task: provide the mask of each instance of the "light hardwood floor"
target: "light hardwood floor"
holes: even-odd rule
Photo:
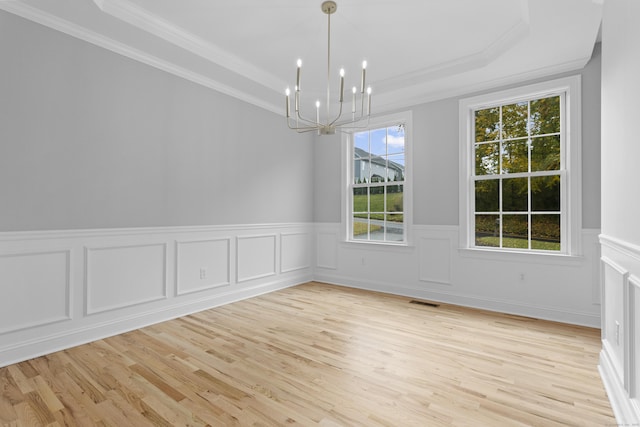
[[[269,426],[273,425],[370,426],[551,426],[555,425],[608,426],[616,424],[597,370],[599,330],[445,305],[436,308],[409,303],[407,298],[314,283],[309,283],[195,314],[0,369],[0,423],[11,426],[62,425],[140,426],[147,425],[212,425]]]

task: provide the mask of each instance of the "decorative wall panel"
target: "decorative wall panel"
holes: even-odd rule
[[[280,270],[282,273],[289,272],[310,267],[309,266],[310,262],[309,250],[310,252],[309,233],[290,233],[290,234],[281,234],[281,265]]]
[[[272,291],[307,282],[313,279],[312,269],[309,265],[313,224],[292,224],[168,227],[12,232],[0,232],[0,367],[87,342]],[[287,271],[286,275],[278,274],[277,265]]]
[[[619,381],[624,382],[624,374],[625,330],[624,307],[623,303],[624,299],[624,289],[628,274],[623,268],[607,257],[602,257],[603,294],[605,295],[603,303],[602,334],[603,343],[607,348],[618,377]]]
[[[338,251],[337,246],[338,235],[335,233],[319,232],[317,235],[317,267],[328,269],[338,269],[337,255]]]
[[[640,404],[640,278],[635,276],[631,276],[628,281],[629,285],[629,306],[628,310],[629,316],[629,350],[628,358],[629,380],[629,393],[631,398],[635,400],[636,404]]]
[[[230,284],[230,238],[223,239],[176,242],[177,270],[177,294],[180,295],[209,289]]]
[[[242,282],[262,278],[276,274],[276,235],[259,235],[255,236],[245,236],[237,238],[237,281]]]
[[[451,284],[451,241],[447,238],[422,238],[420,241],[420,280],[423,281],[447,284]]]
[[[0,298],[0,334],[57,322],[70,319],[70,250],[52,252],[0,254],[0,263],[2,298]]]
[[[640,247],[615,237],[600,234],[602,258],[602,349],[600,355],[599,370],[617,421],[621,425],[640,425],[640,312]]]
[[[119,309],[138,304],[159,300],[165,298],[167,294],[167,263],[166,244],[145,244],[132,246],[114,247],[86,248],[86,314],[93,314],[105,311]]]

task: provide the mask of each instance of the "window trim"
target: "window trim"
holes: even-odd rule
[[[480,95],[459,100],[459,200],[460,248],[479,253],[516,253],[557,256],[579,256],[581,251],[582,211],[581,116],[581,75],[577,75]],[[558,252],[502,248],[480,247],[474,245],[475,239],[474,231],[471,226],[475,197],[472,172],[474,160],[471,155],[475,132],[473,126],[474,110],[552,95],[564,92],[565,104],[561,107],[565,114],[564,120],[565,130],[563,167],[561,172],[564,195],[561,199],[562,222],[564,242],[562,250]]]
[[[413,243],[412,233],[413,223],[413,174],[412,170],[413,160],[412,144],[413,136],[412,111],[405,111],[371,118],[366,128],[352,130],[348,132],[343,132],[341,137],[342,147],[342,174],[341,178],[342,186],[341,202],[342,204],[341,215],[343,242],[349,244],[358,245],[394,247],[410,247]],[[405,173],[403,197],[404,233],[405,240],[401,242],[385,241],[355,240],[351,239],[351,222],[352,192],[350,191],[351,179],[353,171],[353,161],[352,157],[354,140],[353,135],[354,133],[396,125],[402,122],[405,126]]]

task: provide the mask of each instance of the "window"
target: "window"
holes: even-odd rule
[[[369,129],[355,131],[346,135],[348,151],[346,209],[347,240],[356,242],[406,244],[408,234],[407,229],[410,222],[409,183],[407,161],[409,153],[409,114],[401,114],[371,121]]]
[[[468,99],[461,101],[461,152],[464,163],[461,168],[461,216],[463,246],[468,248],[571,254],[578,250],[577,238],[580,230],[579,182],[580,178],[579,135],[579,76]]]

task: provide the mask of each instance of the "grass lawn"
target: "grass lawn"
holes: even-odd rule
[[[362,223],[357,222],[353,223],[353,235],[356,236],[360,235],[367,234],[367,228],[368,224],[366,223]],[[379,230],[383,227],[375,225],[371,225],[371,232],[374,232]]]
[[[374,194],[370,196],[370,207],[367,206],[368,199],[367,195],[353,195],[353,212],[364,212],[368,211],[373,212],[385,212],[402,211],[403,207],[403,193],[389,193],[387,196],[387,208],[385,211],[384,200],[384,194]],[[387,219],[390,221],[399,222],[403,222],[403,214],[395,214]],[[384,220],[384,214],[380,213],[373,213],[371,216],[372,219],[377,219]],[[364,214],[362,215],[356,215],[354,216],[365,218],[368,216]]]
[[[503,248],[513,248],[528,249],[528,244],[527,239],[503,237]],[[541,250],[547,250],[560,251],[560,242],[553,242],[532,240],[532,249]],[[476,246],[499,247],[500,244],[499,237],[489,236],[476,238]]]

